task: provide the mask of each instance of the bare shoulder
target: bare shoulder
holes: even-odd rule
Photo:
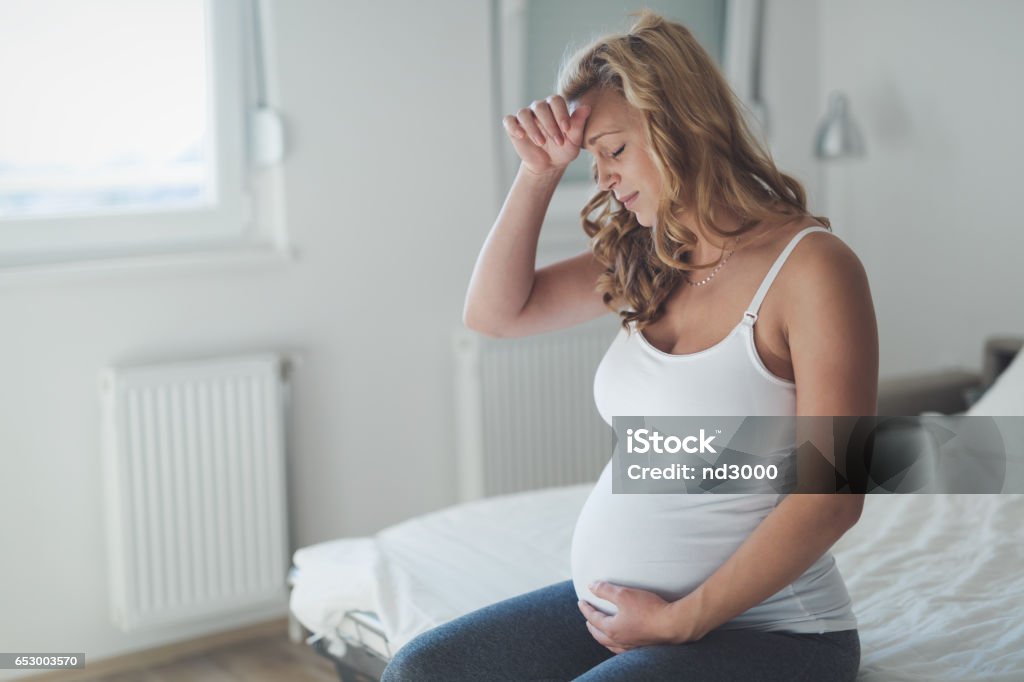
[[[787,338],[797,329],[811,330],[820,336],[823,328],[846,330],[846,340],[853,343],[863,341],[862,334],[870,336],[875,325],[873,304],[867,274],[861,261],[853,250],[840,238],[833,233],[820,231],[806,234],[791,254],[778,278]]]
[[[853,250],[835,234],[824,232],[814,232],[805,236],[793,251],[779,278],[784,284],[782,291],[782,317],[797,387],[797,414],[822,415],[873,415],[876,408],[879,349],[877,323],[865,268]]]
[[[818,231],[805,235],[787,259],[786,267],[780,273],[784,288],[791,289],[790,293],[797,294],[802,290],[813,288],[828,289],[854,287],[867,284],[867,275],[862,263],[854,251],[840,238],[831,232]]]

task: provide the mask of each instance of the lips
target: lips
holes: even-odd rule
[[[639,192],[635,192],[627,196],[619,199],[620,203],[622,203],[625,208],[631,209],[631,204],[635,202],[635,201],[638,196]]]

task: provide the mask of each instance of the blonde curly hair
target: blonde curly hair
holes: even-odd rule
[[[627,33],[603,36],[577,52],[564,63],[558,77],[558,92],[571,103],[593,88],[612,88],[641,113],[647,149],[661,177],[662,189],[653,230],[640,225],[633,214],[615,201],[611,191],[599,190],[581,211],[582,225],[596,259],[607,268],[596,283],[607,307],[617,311],[627,332],[632,321],[640,331],[664,314],[664,303],[686,271],[699,267],[684,259],[697,243],[696,234],[679,216],[688,212],[723,240],[746,233],[762,221],[807,216],[806,193],[798,180],[779,171],[768,152],[751,132],[741,113],[741,105],[711,58],[686,27],[645,10]],[[715,205],[722,205],[740,218],[740,228],[728,233],[716,224]],[[825,217],[813,216],[825,226],[831,225]]]

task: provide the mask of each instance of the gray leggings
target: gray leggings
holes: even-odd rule
[[[631,680],[656,681],[803,681],[826,682],[855,680],[860,662],[860,641],[856,630],[815,634],[716,629],[694,643],[641,647],[616,655],[595,641],[585,626],[571,581],[565,581],[482,608],[421,634],[400,649],[384,671],[381,682],[449,682],[562,681],[605,682]]]

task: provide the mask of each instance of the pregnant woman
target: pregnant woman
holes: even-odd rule
[[[467,326],[494,337],[519,337],[567,327],[610,312],[620,316],[622,327],[598,368],[593,389],[599,412],[610,425],[612,415],[874,415],[879,345],[869,287],[860,261],[828,228],[828,220],[809,214],[802,185],[778,170],[747,128],[727,83],[687,29],[648,12],[624,35],[606,36],[579,52],[561,69],[559,93],[503,119],[507,135],[521,158],[521,167],[476,265],[464,310]],[[860,663],[859,639],[848,593],[829,549],[858,519],[864,502],[861,495],[612,494],[610,462],[580,512],[571,549],[573,579],[483,608],[423,634],[399,650],[382,677],[384,681],[610,680],[854,680]],[[564,169],[583,149],[593,155],[596,193],[581,213],[591,247],[576,257],[534,270],[541,221]]]

